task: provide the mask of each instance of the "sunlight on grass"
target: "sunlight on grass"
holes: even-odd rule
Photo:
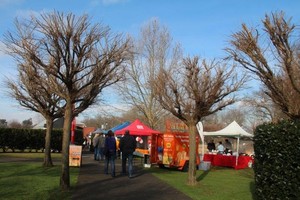
[[[70,199],[70,193],[62,193],[59,187],[59,182],[61,171],[61,165],[59,164],[52,167],[42,167],[42,163],[43,153],[0,153],[0,159],[3,159],[7,157],[21,158],[26,160],[26,162],[21,161],[15,162],[0,163],[0,198],[5,200],[26,199]],[[188,173],[175,170],[165,169],[161,169],[157,167],[152,167],[146,170],[167,183],[195,200],[252,200],[254,191],[254,173],[252,169],[235,170],[231,168],[212,167],[209,171],[202,171],[198,170],[196,175],[198,184],[195,186],[190,186],[186,185]],[[76,184],[80,168],[70,168],[71,188],[75,186]],[[61,160],[61,154],[54,154],[50,155],[57,160]]]
[[[59,182],[61,169],[60,165],[55,166],[46,168],[42,167],[40,162],[28,162],[24,163],[18,162],[14,163],[13,162],[9,163],[0,163],[0,195],[1,199],[11,200],[16,199],[68,199],[70,195],[69,193],[62,193],[59,188]],[[70,168],[71,186],[75,186],[79,172],[79,168]]]
[[[155,168],[151,170],[154,175],[189,196],[193,199],[206,200],[252,200],[253,198],[252,194],[254,191],[254,173],[252,169],[235,170],[230,168],[217,168],[213,167],[208,171],[197,171],[197,178],[198,184],[195,186],[189,186],[186,184],[188,175],[188,173],[172,170]]]

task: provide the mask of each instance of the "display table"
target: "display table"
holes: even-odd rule
[[[236,156],[227,155],[223,155],[217,154],[218,155],[212,154],[204,154],[203,162],[204,161],[212,162],[211,163],[212,166],[231,167],[237,169],[243,169],[248,167],[249,162],[252,162],[253,164],[253,159],[249,156],[239,156],[237,166],[236,163]]]

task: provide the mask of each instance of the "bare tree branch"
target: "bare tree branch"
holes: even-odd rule
[[[123,100],[127,103],[138,109],[145,117],[150,127],[157,128],[159,123],[167,113],[162,108],[155,98],[151,83],[160,68],[175,62],[181,57],[179,47],[172,44],[172,39],[167,28],[163,26],[161,26],[157,20],[152,20],[144,27],[141,30],[140,38],[135,43],[134,49],[135,55],[131,61],[130,64],[126,71],[126,80],[119,85],[119,90]]]
[[[199,57],[188,58],[187,56],[179,67],[161,68],[157,78],[153,82],[156,97],[164,109],[170,112],[179,119],[180,119],[189,127],[189,138],[190,144],[189,157],[189,172],[188,183],[192,185],[196,184],[195,170],[196,156],[196,124],[205,117],[217,112],[230,105],[236,102],[239,99],[233,94],[241,90],[247,79],[245,75],[238,77],[234,70],[234,66],[230,67],[225,63],[214,61],[210,62],[210,63],[205,60],[200,61]]]
[[[283,12],[279,12],[271,15],[271,17],[267,15],[263,21],[264,29],[264,34],[259,34],[258,30],[250,29],[244,24],[242,26],[242,30],[232,35],[232,39],[230,42],[232,47],[226,49],[232,59],[254,74],[259,78],[266,88],[265,92],[282,111],[292,119],[299,119],[300,117],[299,101],[300,95],[300,66],[298,48],[299,46],[293,36],[296,26],[290,23],[291,20],[286,20]],[[262,41],[268,41],[269,43],[264,47]],[[264,38],[263,36],[268,36],[268,38]]]
[[[59,97],[59,104],[54,107],[63,110],[64,120],[62,171],[60,185],[63,190],[67,190],[70,186],[69,167],[69,150],[71,123],[73,118],[97,101],[97,97],[101,93],[103,89],[117,82],[122,79],[127,60],[131,59],[131,44],[128,38],[124,39],[122,35],[112,35],[109,28],[99,24],[91,25],[90,21],[87,15],[77,17],[72,14],[66,14],[57,12],[42,14],[38,17],[32,16],[31,21],[16,21],[16,34],[6,33],[6,44],[10,47],[9,52],[16,60],[19,64],[20,68],[26,65],[31,67],[33,76],[39,86],[33,86],[34,90],[45,98],[48,94],[52,97]],[[31,78],[27,70],[24,75],[24,82],[27,77]],[[25,99],[22,103],[30,107],[32,105]],[[41,87],[40,83],[49,85],[45,88]],[[43,78],[47,82],[41,82]]]

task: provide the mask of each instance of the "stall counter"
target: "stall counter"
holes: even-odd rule
[[[227,155],[215,154],[204,154],[204,156],[203,161],[210,162],[212,166],[231,167],[237,169],[242,169],[252,166],[253,160],[253,158],[249,156],[239,156],[237,166],[236,163],[236,156]]]

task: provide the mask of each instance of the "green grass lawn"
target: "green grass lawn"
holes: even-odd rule
[[[0,162],[0,199],[12,200],[19,199],[70,199],[70,193],[61,193],[59,186],[59,182],[61,170],[61,165],[58,164],[50,168],[46,168],[42,167],[43,153],[0,153],[0,160],[9,157],[37,159],[41,161],[28,162]],[[253,197],[254,189],[254,173],[252,169],[235,170],[231,168],[223,168],[213,167],[208,171],[197,171],[197,178],[198,184],[194,187],[186,185],[188,173],[175,170],[163,169],[155,167],[150,167],[149,171],[157,177],[189,196],[193,199],[198,200],[247,200],[256,199]],[[78,176],[79,168],[73,167],[75,168],[70,168],[71,188],[75,186]],[[52,154],[52,158],[57,160],[61,158],[61,154],[56,154]]]
[[[187,173],[182,172],[174,170],[153,168],[150,169],[155,176],[181,191],[193,199],[198,200],[250,200],[255,199],[253,195],[254,193],[254,174],[253,169],[235,170],[231,168],[225,168],[213,167],[208,171],[197,171],[197,177],[198,185],[191,187],[186,184],[188,175]]]
[[[16,162],[0,163],[0,198],[5,200],[28,199],[69,199],[70,194],[61,192],[59,185],[60,176],[61,170],[61,165],[56,165],[53,167],[48,167],[46,168],[42,167],[42,162]],[[4,159],[4,157],[31,158],[43,158],[43,153],[7,153],[0,153],[0,159]],[[70,168],[70,175],[71,187],[76,185],[79,169],[80,168]],[[53,155],[52,158],[60,158],[60,154]]]

